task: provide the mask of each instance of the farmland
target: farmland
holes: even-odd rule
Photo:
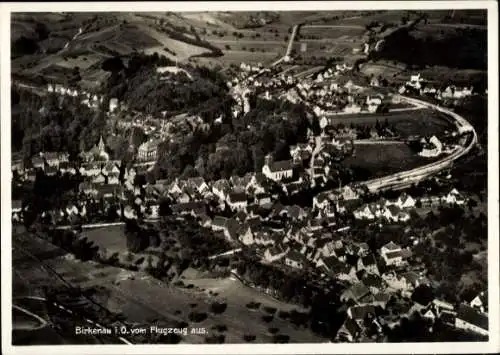
[[[95,262],[82,262],[66,256],[50,256],[45,252],[57,249],[50,244],[26,235],[14,234],[14,245],[25,248],[29,252],[36,252],[47,255],[42,258],[43,262],[72,285],[95,290],[92,298],[107,309],[122,314],[130,324],[163,324],[171,326],[185,321],[190,327],[205,328],[209,334],[201,335],[188,334],[182,341],[192,343],[204,343],[208,337],[224,334],[226,343],[244,343],[243,335],[255,335],[258,342],[271,342],[273,337],[267,328],[274,327],[281,334],[289,336],[291,342],[319,342],[323,339],[316,336],[310,331],[298,328],[289,322],[264,310],[264,306],[273,307],[274,311],[294,309],[293,305],[284,304],[244,286],[239,281],[230,279],[192,280],[201,286],[192,289],[170,286],[140,272],[126,272],[120,268],[96,264]],[[13,277],[17,297],[27,294],[32,294],[43,285],[59,283],[58,279],[51,275],[34,260],[21,259],[17,256],[16,272]],[[227,308],[221,313],[211,312],[211,305],[215,300],[227,304]],[[262,309],[248,309],[246,302],[254,302],[262,305]],[[204,319],[193,320],[191,313],[205,314]],[[35,241],[32,248],[30,241]]]
[[[375,178],[418,167],[439,159],[440,158],[424,158],[419,156],[415,153],[404,143],[395,143],[390,145],[385,144],[381,145],[372,144],[360,145],[355,145],[355,154],[344,161],[345,166],[355,170],[360,180]]]

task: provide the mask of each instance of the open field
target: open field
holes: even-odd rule
[[[342,162],[346,166],[358,170],[362,170],[364,174],[363,178],[374,178],[383,176],[405,170],[409,170],[439,159],[440,158],[424,158],[417,155],[404,143],[399,143],[391,145],[381,144],[383,145],[361,144],[355,146],[355,155],[347,158]]]
[[[395,129],[403,136],[416,135],[426,136],[427,135],[438,135],[443,133],[447,130],[453,129],[449,122],[442,117],[439,113],[425,109],[407,111],[385,114],[368,114],[360,115],[358,114],[333,116],[335,123],[347,125],[353,124],[370,125],[375,125],[377,120],[382,123],[387,119],[390,125],[394,125]]]
[[[239,281],[230,279],[215,279],[198,281],[205,291],[193,289],[191,290],[169,286],[140,272],[128,272],[116,267],[100,265],[93,262],[83,262],[66,257],[51,257],[47,255],[43,260],[44,264],[50,267],[71,284],[85,288],[91,287],[97,291],[93,297],[98,303],[112,311],[118,312],[124,315],[129,323],[150,324],[156,322],[173,326],[174,322],[185,321],[192,327],[203,327],[207,329],[208,336],[220,334],[211,328],[216,325],[224,325],[228,328],[224,333],[226,343],[244,343],[243,335],[256,335],[256,342],[272,342],[272,335],[268,331],[269,326],[279,328],[279,333],[290,336],[290,342],[318,342],[325,341],[309,331],[297,328],[288,321],[275,316],[267,322],[262,318],[266,313],[262,310],[249,310],[245,304],[252,301],[281,310],[296,309],[293,305],[282,303],[243,285]],[[19,287],[20,283],[28,284],[29,289],[38,289],[47,284],[57,284],[58,280],[44,269],[34,260],[21,260],[17,258],[14,277],[14,297],[22,296],[24,291]],[[38,238],[16,234],[13,241],[15,246],[24,247],[26,251],[44,253],[44,249],[51,251],[54,247],[50,244],[40,240],[32,248],[30,242]],[[221,314],[213,314],[210,310],[210,304],[216,300],[227,303],[227,309]],[[191,335],[184,337],[183,341],[191,343],[204,343],[207,335]],[[207,314],[206,319],[199,322],[189,321],[189,314],[193,311]],[[205,293],[210,288],[219,293],[216,297]]]
[[[101,248],[106,248],[107,250],[120,252],[127,250],[126,243],[126,238],[123,225],[117,225],[115,226],[111,226],[100,228],[90,229],[84,230],[82,234],[81,233],[82,238],[87,238],[88,240],[93,242]]]

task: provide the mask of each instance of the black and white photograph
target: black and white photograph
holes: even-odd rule
[[[38,346],[46,345],[89,353],[104,345],[117,345],[109,353],[126,354],[141,345],[176,345],[168,349],[252,352],[265,344],[278,353],[299,351],[329,353],[363,344],[365,352],[420,352],[450,343],[448,351],[487,351],[498,344],[498,10],[494,2],[421,3],[404,2],[376,3],[295,2],[259,3],[214,2],[173,4],[157,3],[75,4],[21,4],[2,7],[2,155],[2,340],[5,353],[39,353]]]

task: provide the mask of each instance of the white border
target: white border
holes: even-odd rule
[[[46,3],[0,3],[1,46],[0,55],[1,70],[0,74],[1,114],[1,197],[2,213],[1,220],[2,310],[2,353],[11,354],[72,354],[76,353],[97,354],[162,354],[166,353],[187,354],[230,354],[234,353],[249,354],[299,354],[316,353],[321,354],[344,353],[360,354],[367,353],[386,354],[415,353],[491,353],[500,352],[499,339],[500,330],[499,303],[499,248],[498,152],[498,10],[496,1],[377,1],[329,2],[325,1],[275,2],[195,2],[164,2],[108,3],[104,2]],[[394,10],[409,9],[419,10],[458,9],[488,9],[488,93],[490,98],[488,106],[488,225],[489,325],[489,343],[427,343],[341,344],[299,344],[175,345],[138,345],[134,346],[120,345],[96,346],[45,346],[15,347],[11,346],[11,309],[12,287],[11,260],[11,237],[10,133],[10,12],[52,12],[57,11],[92,12],[123,11],[149,12],[153,11],[248,11],[263,10],[272,11],[345,10],[390,9]]]

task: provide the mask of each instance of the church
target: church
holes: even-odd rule
[[[80,157],[86,162],[99,161],[108,161],[109,159],[109,155],[106,151],[106,147],[103,139],[101,134],[101,136],[99,142],[92,148],[89,151],[80,153]]]

